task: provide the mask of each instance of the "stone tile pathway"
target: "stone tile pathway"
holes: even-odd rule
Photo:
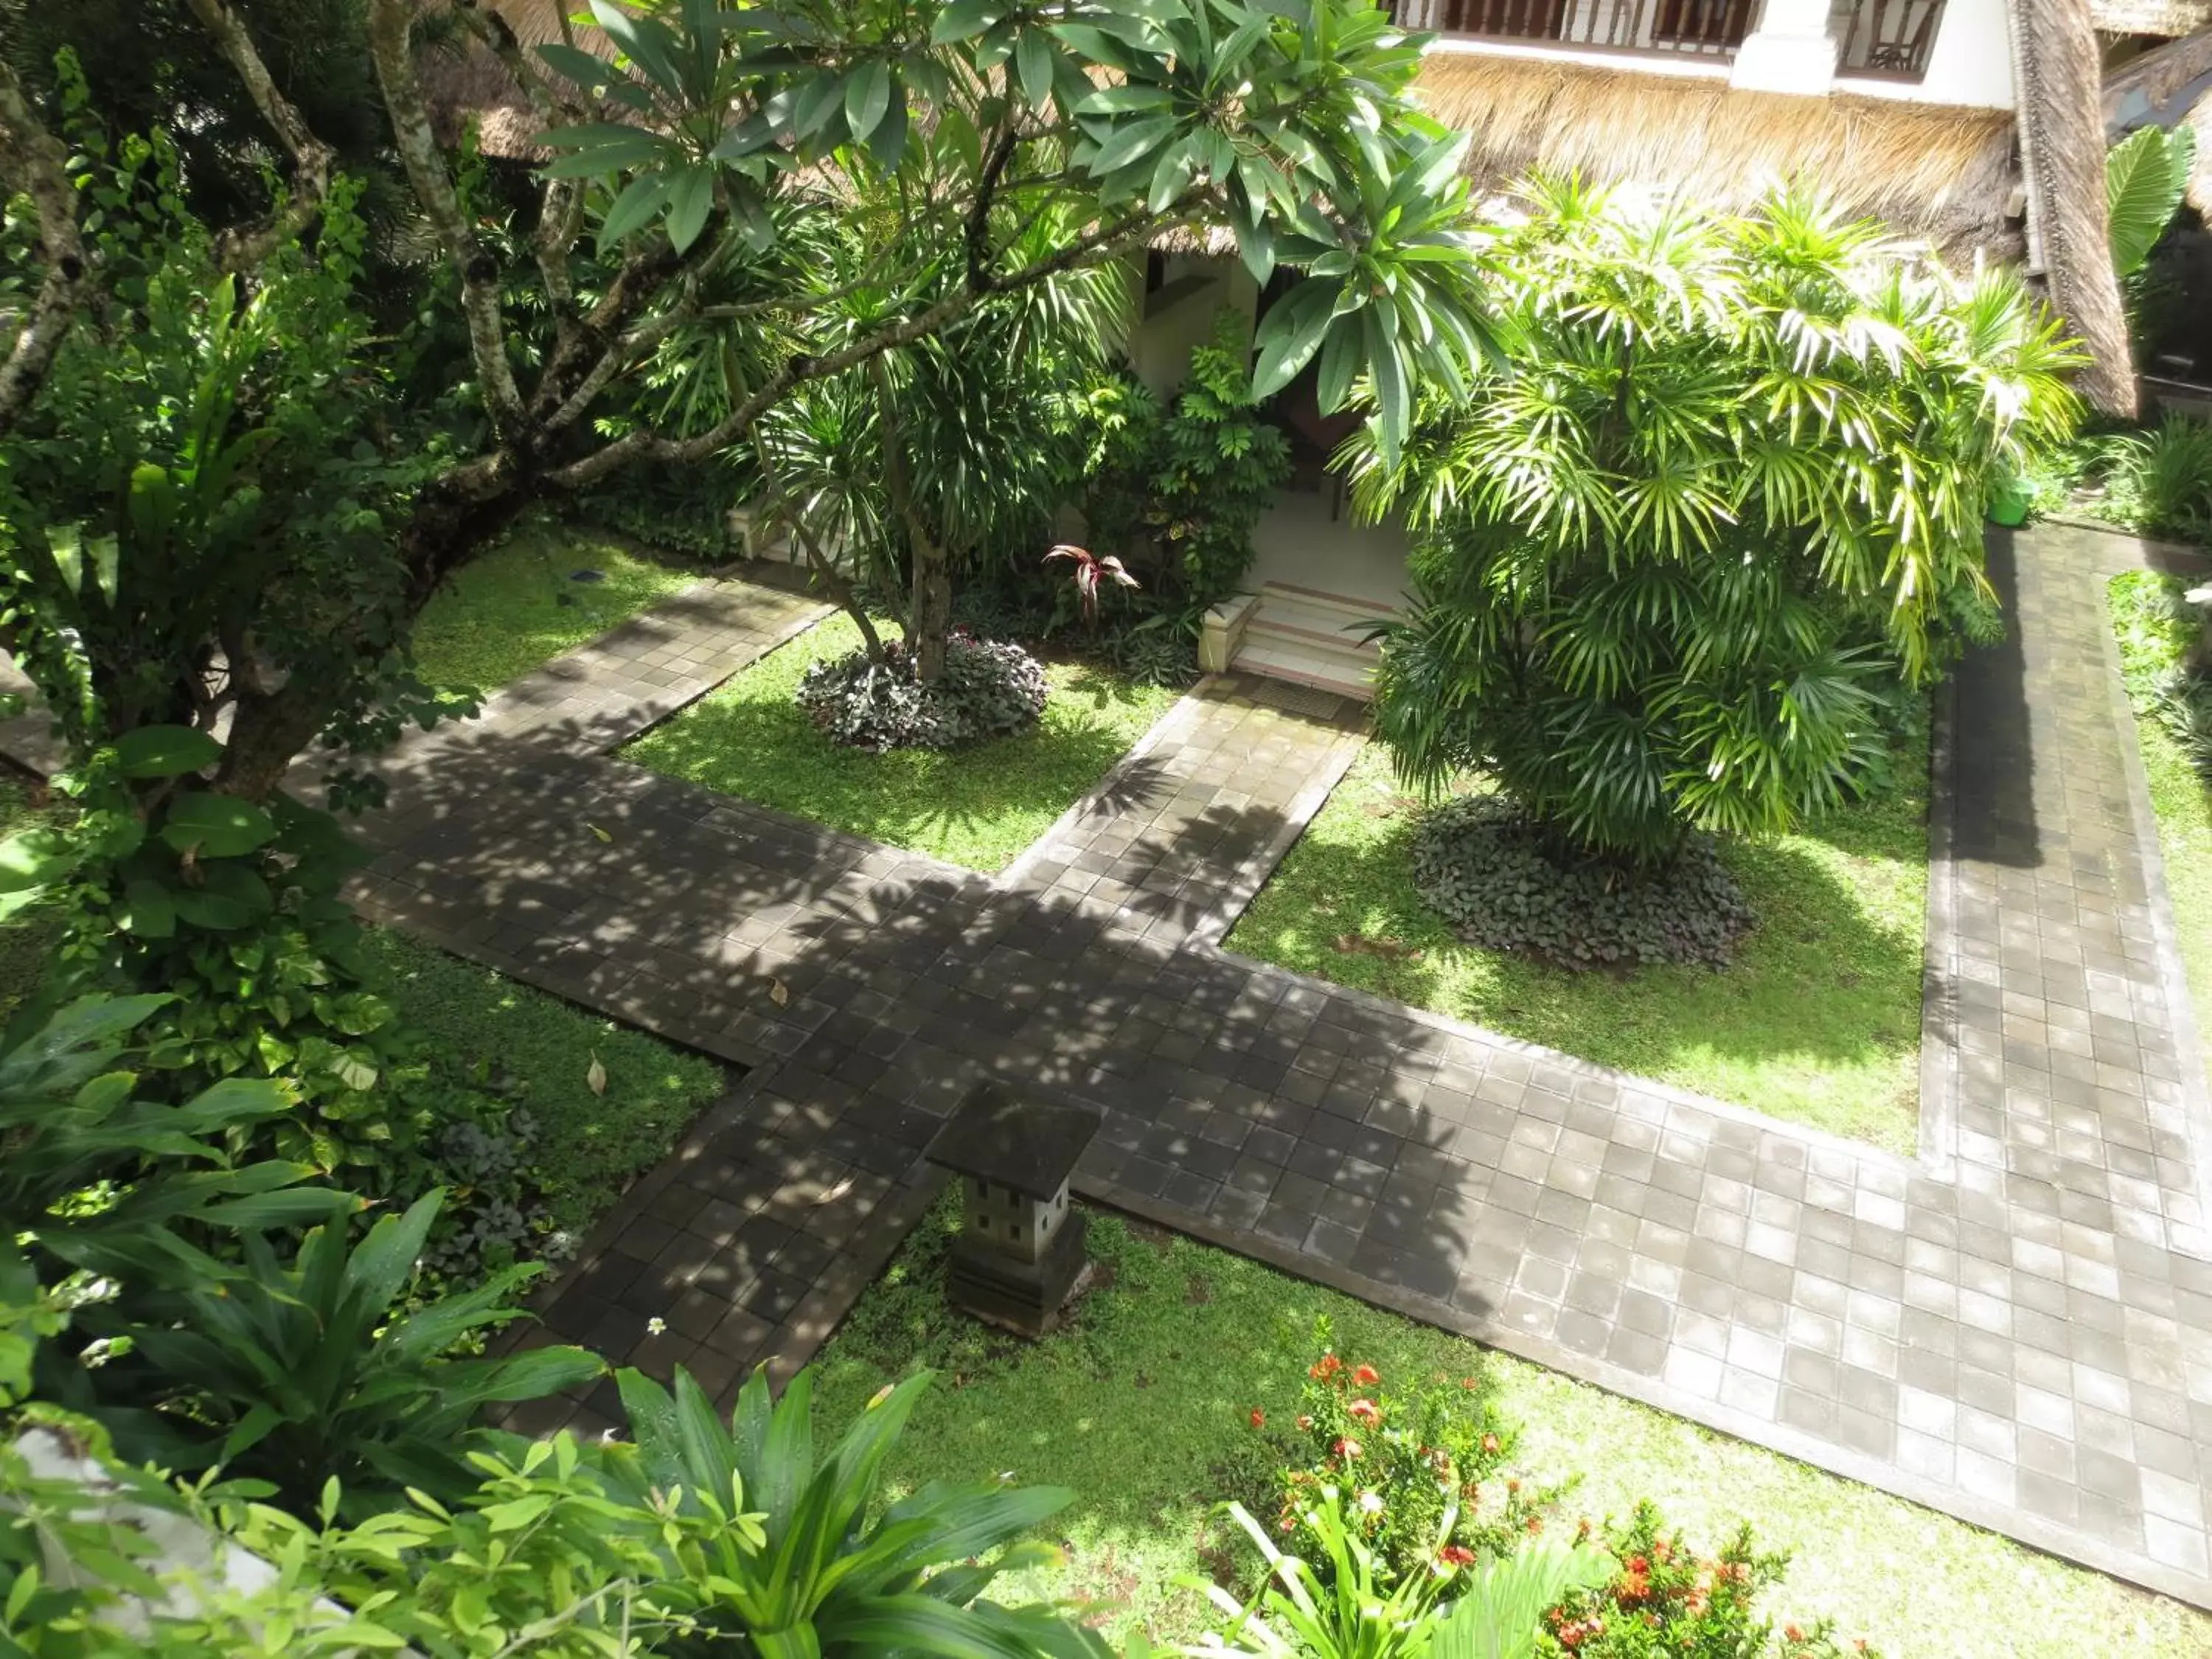
[[[934,1183],[917,1152],[950,1105],[980,1077],[1049,1083],[1097,1104],[1107,1122],[1079,1178],[1085,1194],[2192,1602],[2212,1607],[2204,1486],[2212,1471],[2212,1272],[2199,1206],[2203,1088],[2096,580],[2145,552],[2124,539],[2050,527],[2018,538],[2017,648],[1972,656],[1960,672],[1930,905],[1927,1150],[1911,1162],[1220,951],[1219,930],[1350,757],[1344,709],[1293,716],[1258,685],[1211,685],[1000,882],[800,823],[596,755],[681,691],[641,672],[632,701],[526,682],[507,701],[546,718],[432,737],[392,757],[394,809],[370,826],[386,848],[363,892],[369,908],[507,971],[755,1069],[616,1210],[546,1310],[549,1332],[656,1369],[683,1362],[726,1388],[756,1361],[802,1362],[925,1205]],[[723,584],[690,622],[730,652],[648,666],[700,681],[794,626],[789,598]],[[578,1427],[604,1422],[605,1397],[574,1408]]]

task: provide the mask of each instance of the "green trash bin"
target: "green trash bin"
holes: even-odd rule
[[[2030,495],[2025,485],[2017,480],[2001,481],[1992,488],[1987,508],[1987,516],[1991,522],[2002,526],[2015,527],[2024,524],[2028,515],[2030,505]]]

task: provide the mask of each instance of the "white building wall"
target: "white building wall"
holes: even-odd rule
[[[1136,374],[1154,393],[1164,398],[1172,395],[1185,379],[1192,349],[1211,339],[1218,314],[1226,307],[1243,318],[1243,337],[1248,347],[1256,322],[1259,289],[1240,259],[1176,254],[1166,260],[1164,286],[1158,295],[1137,298],[1138,318],[1128,340],[1127,355]],[[1146,315],[1148,305],[1157,307]]]
[[[1838,80],[1838,89],[1861,95],[1942,105],[2007,109],[2016,107],[2007,0],[1948,0],[1935,40],[1924,78],[1917,83],[1845,76]]]

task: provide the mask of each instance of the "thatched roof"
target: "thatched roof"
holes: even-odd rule
[[[487,155],[512,160],[543,161],[549,154],[534,142],[542,125],[504,65],[488,47],[464,33],[455,40],[424,49],[420,62],[425,92],[440,141],[457,143],[466,121],[477,121],[480,147]],[[565,0],[477,0],[507,23],[526,51],[562,40],[562,12],[575,9]],[[603,57],[612,57],[612,45],[597,27],[577,24],[572,30],[576,46]]]
[[[2100,33],[2119,35],[2141,35],[2174,40],[2212,23],[2212,0],[2091,0],[2090,11],[2094,26]]]
[[[2088,351],[2089,361],[2077,375],[2077,387],[2093,405],[2107,413],[2132,417],[2137,403],[2129,330],[2110,251],[2106,204],[2101,51],[2090,15],[2090,0],[2008,0],[2022,163],[2042,267],[2051,303]]]
[[[1640,73],[1532,58],[1444,50],[1428,54],[1417,86],[1429,112],[1473,136],[1468,167],[1480,186],[1496,187],[1534,169],[1575,173],[1594,180],[1674,188],[1722,209],[1747,206],[1777,183],[1800,175],[1814,179],[1846,210],[1883,220],[1901,233],[1924,237],[1954,257],[1979,250],[2002,256],[2018,252],[2019,237],[2004,216],[2014,182],[2010,112],[1936,106],[1841,94],[1820,97],[1735,90],[1723,78]]]

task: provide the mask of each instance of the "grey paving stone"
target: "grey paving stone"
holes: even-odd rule
[[[2011,635],[1958,670],[1938,789],[1949,840],[1931,875],[1929,1163],[1911,1164],[1221,953],[1217,942],[1357,747],[1355,711],[1294,712],[1261,684],[1224,678],[1186,698],[1133,757],[996,884],[638,771],[605,751],[804,625],[813,602],[742,581],[706,584],[501,694],[489,721],[410,742],[385,763],[394,787],[364,906],[507,970],[756,1068],[662,1168],[634,1188],[542,1304],[550,1331],[656,1367],[684,1363],[725,1395],[763,1359],[787,1375],[870,1279],[933,1190],[915,1152],[963,1090],[988,1070],[1092,1097],[1109,1118],[1079,1179],[1093,1194],[1845,1472],[2175,1595],[2212,1606],[2203,1479],[2212,1460],[2212,1286],[2202,1192],[2203,1090],[2185,995],[2172,977],[2098,584],[2142,552],[2119,539],[2051,527],[1992,547]],[[614,1402],[600,1396],[535,1412],[530,1425],[604,1426]]]

